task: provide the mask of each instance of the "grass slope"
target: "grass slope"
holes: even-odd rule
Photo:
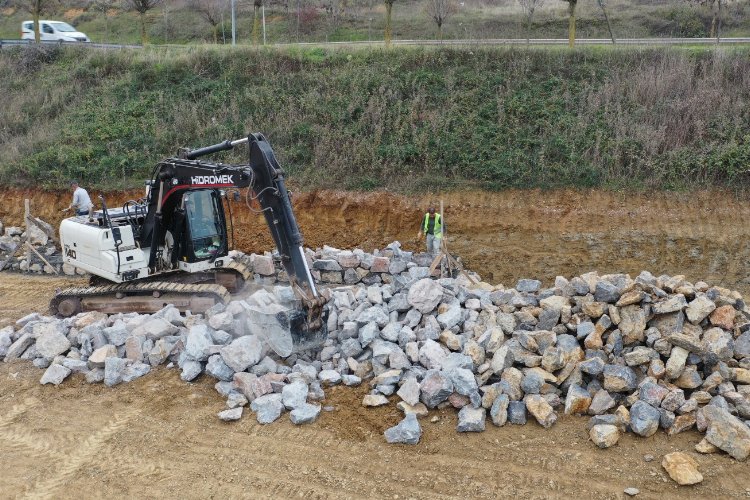
[[[268,135],[281,161],[297,183],[316,187],[423,189],[475,185],[492,189],[511,187],[610,187],[676,189],[749,185],[745,171],[750,164],[750,61],[748,50],[584,49],[362,50],[350,51],[199,48],[175,50],[95,51],[73,48],[43,47],[0,51],[0,87],[7,89],[0,115],[0,184],[58,186],[71,176],[100,187],[130,187],[149,175],[156,161],[187,145],[198,147],[259,130]],[[241,153],[224,154],[223,160],[244,161]]]

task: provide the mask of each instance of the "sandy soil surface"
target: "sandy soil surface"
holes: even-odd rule
[[[456,434],[456,410],[435,411],[438,423],[422,420],[424,433],[419,446],[387,445],[381,433],[400,419],[394,406],[368,410],[360,406],[364,388],[328,390],[330,410],[311,426],[295,427],[286,417],[268,426],[259,425],[252,416],[235,423],[223,423],[214,416],[224,403],[207,376],[190,385],[181,381],[177,370],[161,369],[132,383],[112,388],[88,385],[78,375],[57,388],[37,384],[41,372],[23,361],[0,365],[0,491],[3,497],[55,498],[108,497],[204,498],[500,498],[620,498],[624,488],[634,486],[642,491],[640,498],[722,498],[747,496],[750,486],[746,465],[723,455],[695,455],[706,480],[694,488],[677,487],[660,467],[661,456],[675,450],[689,451],[701,438],[695,431],[669,438],[661,432],[648,439],[624,436],[614,449],[600,450],[588,441],[584,417],[564,418],[547,431],[534,422],[523,426],[489,427],[483,434]],[[643,459],[648,453],[656,457],[650,463]]]
[[[214,416],[225,404],[206,376],[191,384],[181,382],[177,370],[161,369],[132,383],[112,388],[89,385],[75,376],[58,388],[38,385],[42,372],[24,361],[0,366],[0,497],[139,497],[194,498],[217,497],[287,498],[439,498],[443,497],[620,498],[625,487],[639,487],[642,498],[750,497],[748,466],[723,455],[700,456],[691,450],[701,437],[695,430],[669,438],[661,432],[647,439],[625,435],[614,449],[600,451],[588,441],[584,418],[563,418],[548,431],[533,422],[523,427],[507,426],[472,435],[455,433],[456,411],[435,411],[438,423],[423,420],[423,441],[414,447],[386,445],[382,432],[401,418],[394,406],[371,410],[359,406],[365,388],[328,390],[330,410],[311,426],[295,428],[287,419],[262,427],[252,417],[227,425]],[[549,283],[558,274],[570,276],[591,270],[682,274],[743,291],[750,292],[750,225],[743,224],[750,212],[746,204],[721,194],[630,196],[596,192],[458,193],[444,196],[452,250],[490,281],[512,284],[518,277],[538,277]],[[415,235],[422,208],[440,197],[406,198],[383,193],[351,194],[317,192],[295,195],[297,214],[308,244],[373,249],[398,238],[408,248],[419,248]],[[76,280],[24,276],[0,273],[0,326],[33,310],[45,311],[55,288],[72,285]],[[677,449],[693,454],[706,480],[696,487],[677,487],[660,468],[661,456]],[[248,251],[270,250],[271,242],[262,221],[235,205],[237,246]],[[23,206],[22,199],[29,195],[39,216],[59,221],[58,209],[65,205],[68,194],[29,193],[7,192],[5,206]],[[20,222],[19,211],[0,212],[5,225]]]

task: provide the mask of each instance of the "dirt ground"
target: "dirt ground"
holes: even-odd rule
[[[434,411],[440,421],[422,420],[424,434],[418,446],[387,445],[381,433],[400,419],[395,405],[371,410],[359,406],[366,388],[328,390],[330,408],[312,426],[295,427],[286,418],[264,427],[250,417],[226,425],[214,417],[225,405],[208,376],[190,384],[181,381],[177,370],[160,369],[134,382],[113,388],[87,384],[77,376],[56,387],[38,385],[42,371],[23,361],[0,365],[0,498],[122,497],[208,498],[453,498],[457,497],[592,498],[622,498],[624,487],[639,487],[641,498],[725,498],[750,496],[749,466],[722,455],[699,455],[691,450],[702,436],[693,430],[670,438],[661,432],[648,439],[625,435],[614,449],[600,451],[588,441],[584,417],[564,417],[548,431],[537,425],[489,427],[483,434],[457,434],[455,410]],[[511,284],[519,277],[538,277],[549,284],[556,274],[571,276],[585,271],[679,273],[746,292],[750,291],[750,244],[747,205],[722,194],[631,196],[597,192],[458,193],[444,196],[451,249],[489,281]],[[439,201],[439,196],[410,199],[385,193],[361,194],[318,192],[295,195],[296,212],[308,245],[377,248],[397,238],[408,248],[419,248],[415,235],[420,214],[426,204]],[[4,274],[0,274],[0,326],[34,310],[44,311],[55,288],[73,285],[77,280]],[[677,487],[659,466],[663,455],[676,450],[692,453],[706,480],[694,487]],[[270,250],[270,240],[261,221],[234,207],[238,247],[251,251]],[[5,208],[30,195],[37,214],[54,221],[68,194],[5,192]],[[5,225],[21,222],[19,212],[0,213]]]

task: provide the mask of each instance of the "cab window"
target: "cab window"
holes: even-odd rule
[[[186,195],[185,208],[194,257],[200,260],[214,257],[223,250],[223,224],[219,214],[220,210],[218,205],[219,201],[218,197],[214,195],[212,191],[195,191]]]
[[[46,24],[43,24],[42,27],[42,31],[47,34],[53,34],[54,32],[53,28],[50,26]]]

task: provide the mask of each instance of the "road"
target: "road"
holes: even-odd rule
[[[567,38],[550,38],[546,39],[532,39],[528,41],[524,39],[474,39],[452,40],[392,40],[392,46],[433,46],[456,47],[487,46],[522,46],[526,45],[543,46],[565,46],[569,43]],[[670,38],[630,38],[616,39],[616,44],[623,46],[668,46],[691,45],[716,45],[718,41],[714,38]],[[384,41],[339,41],[337,42],[315,42],[268,44],[273,47],[303,47],[307,46],[318,47],[384,47]],[[101,49],[143,49],[142,45],[98,43],[46,41],[42,44],[51,45],[80,46]],[[612,45],[612,39],[576,39],[576,46],[589,46]],[[750,37],[735,37],[733,38],[721,38],[718,43],[722,45],[745,45],[750,43]],[[24,40],[0,40],[0,47],[31,46],[31,42]],[[193,48],[197,45],[163,45],[151,44],[150,48]]]

